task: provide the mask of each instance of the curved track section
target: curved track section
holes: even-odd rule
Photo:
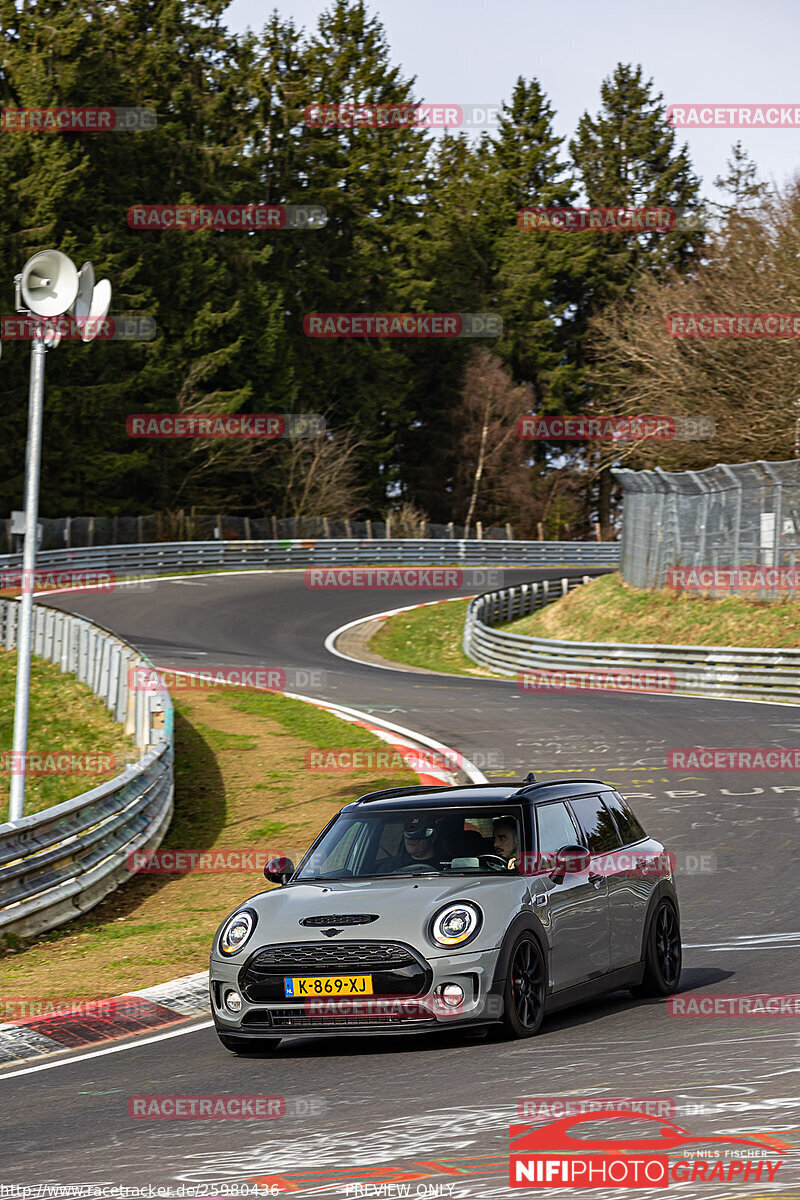
[[[267,1059],[235,1059],[222,1050],[209,1027],[195,1027],[1,1074],[6,1144],[15,1147],[14,1161],[2,1170],[5,1182],[104,1183],[206,1188],[290,1175],[294,1191],[312,1188],[308,1172],[318,1170],[313,1194],[343,1196],[358,1164],[375,1170],[423,1160],[462,1160],[454,1197],[508,1196],[508,1125],[522,1096],[663,1096],[676,1101],[676,1121],[696,1134],[795,1130],[800,1126],[794,1022],[786,1020],[675,1019],[659,1001],[643,1002],[621,993],[548,1019],[539,1037],[506,1044],[454,1034],[416,1039],[362,1038],[286,1044]],[[311,696],[356,708],[426,734],[463,751],[490,779],[517,779],[533,768],[540,779],[575,773],[604,776],[632,797],[643,822],[685,861],[687,872],[678,879],[685,947],[683,993],[793,993],[800,936],[796,863],[799,781],[787,774],[682,776],[664,769],[667,749],[694,745],[789,746],[796,744],[800,714],[792,707],[686,697],[520,693],[513,681],[395,672],[329,655],[323,643],[331,629],[389,607],[378,593],[308,591],[301,571],[160,581],[149,594],[62,596],[56,603],[100,620],[147,653],[160,667],[194,670],[220,666],[269,666],[317,672]],[[275,1121],[148,1121],[128,1118],[126,1104],[130,1094],[281,1094],[317,1105]],[[726,1185],[699,1182],[682,1186],[682,1196],[733,1196]],[[737,1194],[786,1193],[787,1167],[780,1183],[751,1185]],[[430,594],[393,593],[394,606],[431,600]],[[550,570],[507,572],[510,583],[550,575]],[[431,1173],[430,1185],[453,1182],[451,1173]],[[47,1138],[33,1145],[30,1131],[45,1126]]]

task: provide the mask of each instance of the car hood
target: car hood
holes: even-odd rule
[[[437,954],[425,935],[430,919],[438,909],[450,902],[470,899],[479,906],[485,916],[479,935],[464,948],[473,951],[496,946],[514,914],[529,895],[527,883],[519,875],[508,877],[440,877],[388,880],[348,880],[313,883],[294,883],[259,894],[245,903],[259,915],[256,930],[240,953],[244,958],[259,946],[284,942],[404,941],[420,949],[429,956]],[[337,928],[334,916],[369,914],[379,918],[368,923],[342,926],[339,934],[331,938],[322,933],[323,928]],[[299,923],[304,917],[331,917],[330,925],[306,926]],[[439,954],[452,954],[453,950],[441,948]]]

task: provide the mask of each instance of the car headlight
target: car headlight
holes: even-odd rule
[[[242,948],[251,935],[256,923],[256,915],[251,909],[242,909],[233,914],[224,925],[219,937],[219,947],[221,954],[229,956],[235,954]]]
[[[482,912],[476,905],[464,902],[450,904],[439,912],[433,919],[431,925],[431,936],[434,942],[443,946],[451,946],[462,945],[471,939],[478,931],[482,922]]]

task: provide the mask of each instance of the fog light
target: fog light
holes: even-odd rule
[[[229,1011],[235,1013],[239,1013],[242,1008],[242,998],[236,991],[230,990],[226,992],[224,1000],[225,1004]]]
[[[446,1005],[453,1007],[458,1006],[462,1004],[464,999],[464,990],[458,985],[450,983],[435,987],[435,994],[441,998]]]

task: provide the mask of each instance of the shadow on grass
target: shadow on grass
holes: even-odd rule
[[[172,821],[161,847],[204,850],[212,846],[225,823],[226,799],[224,784],[213,750],[202,734],[175,708],[175,806]],[[94,931],[110,922],[134,913],[143,901],[156,893],[177,877],[173,875],[141,874],[124,883],[88,913],[56,929],[28,938],[8,937],[8,947],[23,949],[30,943],[55,943]],[[0,942],[0,962],[4,956]]]

